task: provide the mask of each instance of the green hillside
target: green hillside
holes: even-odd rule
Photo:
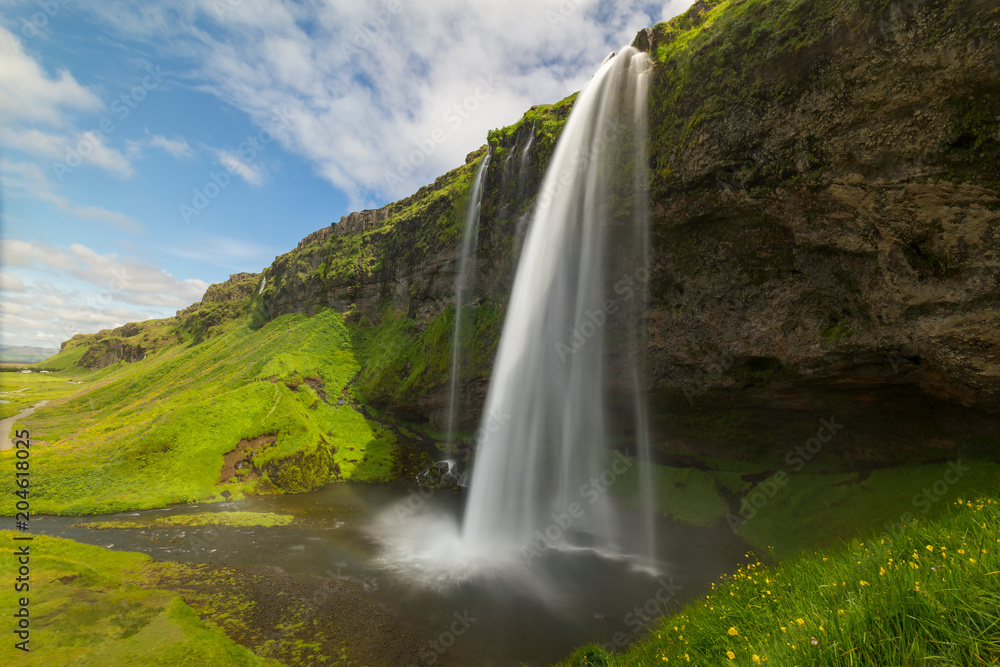
[[[394,436],[353,409],[346,387],[360,369],[341,315],[327,309],[312,316],[284,315],[255,330],[250,324],[251,297],[234,302],[234,311],[208,328],[193,326],[189,316],[132,325],[131,336],[85,336],[74,339],[44,365],[64,370],[46,375],[4,374],[5,392],[28,387],[17,394],[18,406],[33,403],[37,397],[52,400],[31,418],[32,511],[43,513],[88,514],[239,496],[253,492],[300,492],[317,488],[332,479],[385,480],[392,474]],[[113,363],[97,371],[70,364],[97,350],[124,349],[143,348],[141,361]],[[236,449],[243,439],[251,443],[252,462],[220,485],[223,455]],[[198,323],[219,303],[194,309]],[[12,467],[14,452],[0,452],[0,464]],[[3,513],[12,514],[14,503],[5,499]]]

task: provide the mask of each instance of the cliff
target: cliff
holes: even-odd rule
[[[745,2],[699,2],[680,18],[639,33],[635,42],[655,56],[650,105],[652,250],[649,356],[651,388],[693,396],[718,388],[760,383],[772,378],[914,385],[942,400],[994,409],[1000,405],[1000,335],[998,327],[999,172],[994,158],[1000,146],[1000,12],[995,2]],[[364,364],[357,387],[375,407],[440,427],[442,423],[460,229],[477,154],[469,162],[402,202],[345,217],[341,222],[311,235],[265,270],[262,317],[329,307],[347,314],[361,354],[374,363]],[[528,211],[573,97],[555,106],[532,108],[518,124],[489,134],[493,153],[484,190],[472,343],[464,355],[472,373],[464,387],[467,425],[472,424],[486,384]]]
[[[697,3],[683,16],[640,32],[634,42],[654,57],[650,99],[651,271],[647,360],[649,389],[675,403],[723,388],[801,395],[801,387],[905,387],[943,403],[994,412],[1000,405],[1000,167],[1000,8],[994,0],[823,2],[724,0]],[[555,104],[532,107],[517,124],[490,132],[487,143],[458,167],[402,201],[350,215],[308,236],[262,271],[263,290],[255,273],[209,289],[203,301],[158,324],[139,323],[139,333],[116,330],[73,340],[72,347],[88,346],[79,364],[98,366],[141,357],[165,339],[201,342],[246,315],[256,329],[287,313],[342,312],[360,365],[352,390],[370,411],[439,429],[444,425],[459,245],[472,180],[485,151],[493,151],[484,185],[475,285],[464,341],[463,426],[472,430],[484,396],[519,252],[546,166],[575,96]]]

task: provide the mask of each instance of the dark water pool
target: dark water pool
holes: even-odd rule
[[[259,497],[220,504],[185,506],[97,517],[34,517],[33,526],[38,532],[125,551],[139,551],[161,560],[274,566],[289,574],[351,579],[364,586],[371,598],[393,614],[398,624],[424,644],[425,664],[488,665],[545,665],[561,659],[575,647],[590,642],[622,645],[640,636],[645,622],[668,606],[674,608],[688,598],[706,593],[711,582],[736,568],[748,549],[726,528],[703,530],[668,521],[658,523],[657,573],[635,568],[629,561],[599,556],[590,551],[548,552],[515,571],[482,571],[477,576],[450,579],[447,564],[433,581],[408,570],[406,559],[387,560],[379,532],[424,517],[456,521],[462,510],[463,496],[442,490],[417,503],[413,490],[400,487],[377,487],[337,484],[309,494]],[[304,521],[293,527],[195,527],[95,530],[80,526],[88,521],[191,514],[208,511],[263,511],[290,514]]]

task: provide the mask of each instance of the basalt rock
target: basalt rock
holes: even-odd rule
[[[648,278],[648,382],[651,388],[693,395],[763,377],[911,385],[939,399],[991,409],[1000,408],[1000,153],[1000,16],[996,2],[908,0],[871,4],[746,1],[713,13],[718,2],[699,2],[678,19],[641,32],[636,39],[656,60],[650,83],[651,274]],[[404,201],[352,215],[310,236],[268,268],[261,307],[264,318],[327,307],[344,312],[354,328],[362,356],[386,318],[406,321],[405,334],[432,359],[451,339],[431,336],[454,303],[460,227],[479,150],[470,161]],[[489,134],[493,155],[485,180],[473,311],[477,321],[501,322],[529,212],[572,98],[556,106],[533,108],[518,124]],[[447,377],[417,355],[379,348],[377,370],[363,369],[358,389],[380,407],[442,427]],[[499,325],[476,331],[481,344],[466,357],[466,426],[473,426],[486,388]],[[621,265],[614,280],[636,280],[631,266]],[[519,165],[533,134],[527,169]]]

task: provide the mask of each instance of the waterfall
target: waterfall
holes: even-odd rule
[[[522,150],[517,181],[515,209],[518,210],[525,198],[527,191],[527,175],[530,162],[530,151],[534,141],[536,124],[533,120],[527,143]]]
[[[585,547],[621,553],[629,536],[617,534],[618,510],[609,490],[636,462],[613,449],[607,389],[611,386],[627,387],[633,397],[636,451],[648,461],[649,442],[639,360],[648,262],[646,104],[649,57],[628,46],[607,59],[576,100],[546,172],[520,258],[485,405],[461,537],[466,550],[492,559],[519,552],[528,558],[548,548]],[[647,533],[635,550],[651,554],[652,497],[647,464],[641,494]]]
[[[527,142],[522,150],[516,188],[516,197],[514,209],[516,215],[526,198],[527,192],[527,184],[528,168],[530,164],[530,152],[535,136],[535,122],[533,121]],[[519,258],[530,219],[530,211],[519,215],[515,230],[513,250],[513,258]]]
[[[456,298],[452,344],[451,375],[449,389],[449,398],[447,422],[447,434],[449,449],[452,449],[459,405],[458,389],[461,376],[461,329],[463,309],[468,294],[474,286],[472,278],[476,268],[476,252],[478,244],[479,226],[483,184],[492,153],[491,147],[480,163],[470,195],[461,245],[458,275],[455,288]]]

